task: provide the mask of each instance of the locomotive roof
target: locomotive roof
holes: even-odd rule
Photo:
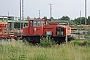
[[[0,22],[0,24],[9,24],[6,22]]]
[[[56,26],[65,27],[71,27],[68,25],[58,25]]]

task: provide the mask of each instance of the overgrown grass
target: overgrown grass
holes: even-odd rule
[[[78,42],[76,41],[73,41],[70,43],[60,45],[56,45],[50,48],[48,48],[37,46],[32,46],[28,44],[27,45],[25,44],[21,41],[13,42],[15,41],[10,42],[0,41],[0,60],[90,60],[90,46],[85,43],[87,45],[81,46],[83,45],[79,45],[75,42]],[[78,41],[83,43],[84,42],[86,41]],[[89,44],[90,41],[87,41]]]

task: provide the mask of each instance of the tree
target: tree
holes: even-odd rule
[[[50,19],[55,19],[52,17],[50,17]]]
[[[63,16],[59,19],[62,20],[69,20],[71,19],[67,16]]]
[[[88,16],[89,21],[90,20],[90,16]]]
[[[31,17],[27,16],[27,20],[30,20],[30,18]]]
[[[44,16],[43,19],[47,20],[47,17]]]
[[[87,23],[88,24],[90,24],[90,16],[88,16]]]
[[[74,19],[75,23],[81,24],[85,24],[85,17],[79,17]]]

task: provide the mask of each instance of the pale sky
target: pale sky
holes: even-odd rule
[[[76,18],[80,16],[80,11],[81,9],[82,13],[81,15],[84,16],[85,16],[85,0],[24,0],[24,17],[30,16],[31,18],[36,17],[38,17],[38,10],[41,10],[41,17],[48,16],[46,17],[50,17],[50,6],[49,5],[50,3],[53,4],[52,7],[52,16],[55,18],[60,18],[65,15],[69,16],[72,20],[73,19]],[[8,15],[8,11],[10,14],[11,15],[17,17],[19,17],[19,0],[0,0],[0,15]],[[90,1],[90,0],[87,0],[87,16],[90,16],[90,3],[89,5]]]

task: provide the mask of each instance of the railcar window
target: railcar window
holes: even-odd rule
[[[35,21],[33,21],[33,26],[37,26],[37,22]]]
[[[37,21],[37,26],[41,26],[41,21]]]
[[[33,26],[33,24],[31,20],[30,22],[30,26]]]

